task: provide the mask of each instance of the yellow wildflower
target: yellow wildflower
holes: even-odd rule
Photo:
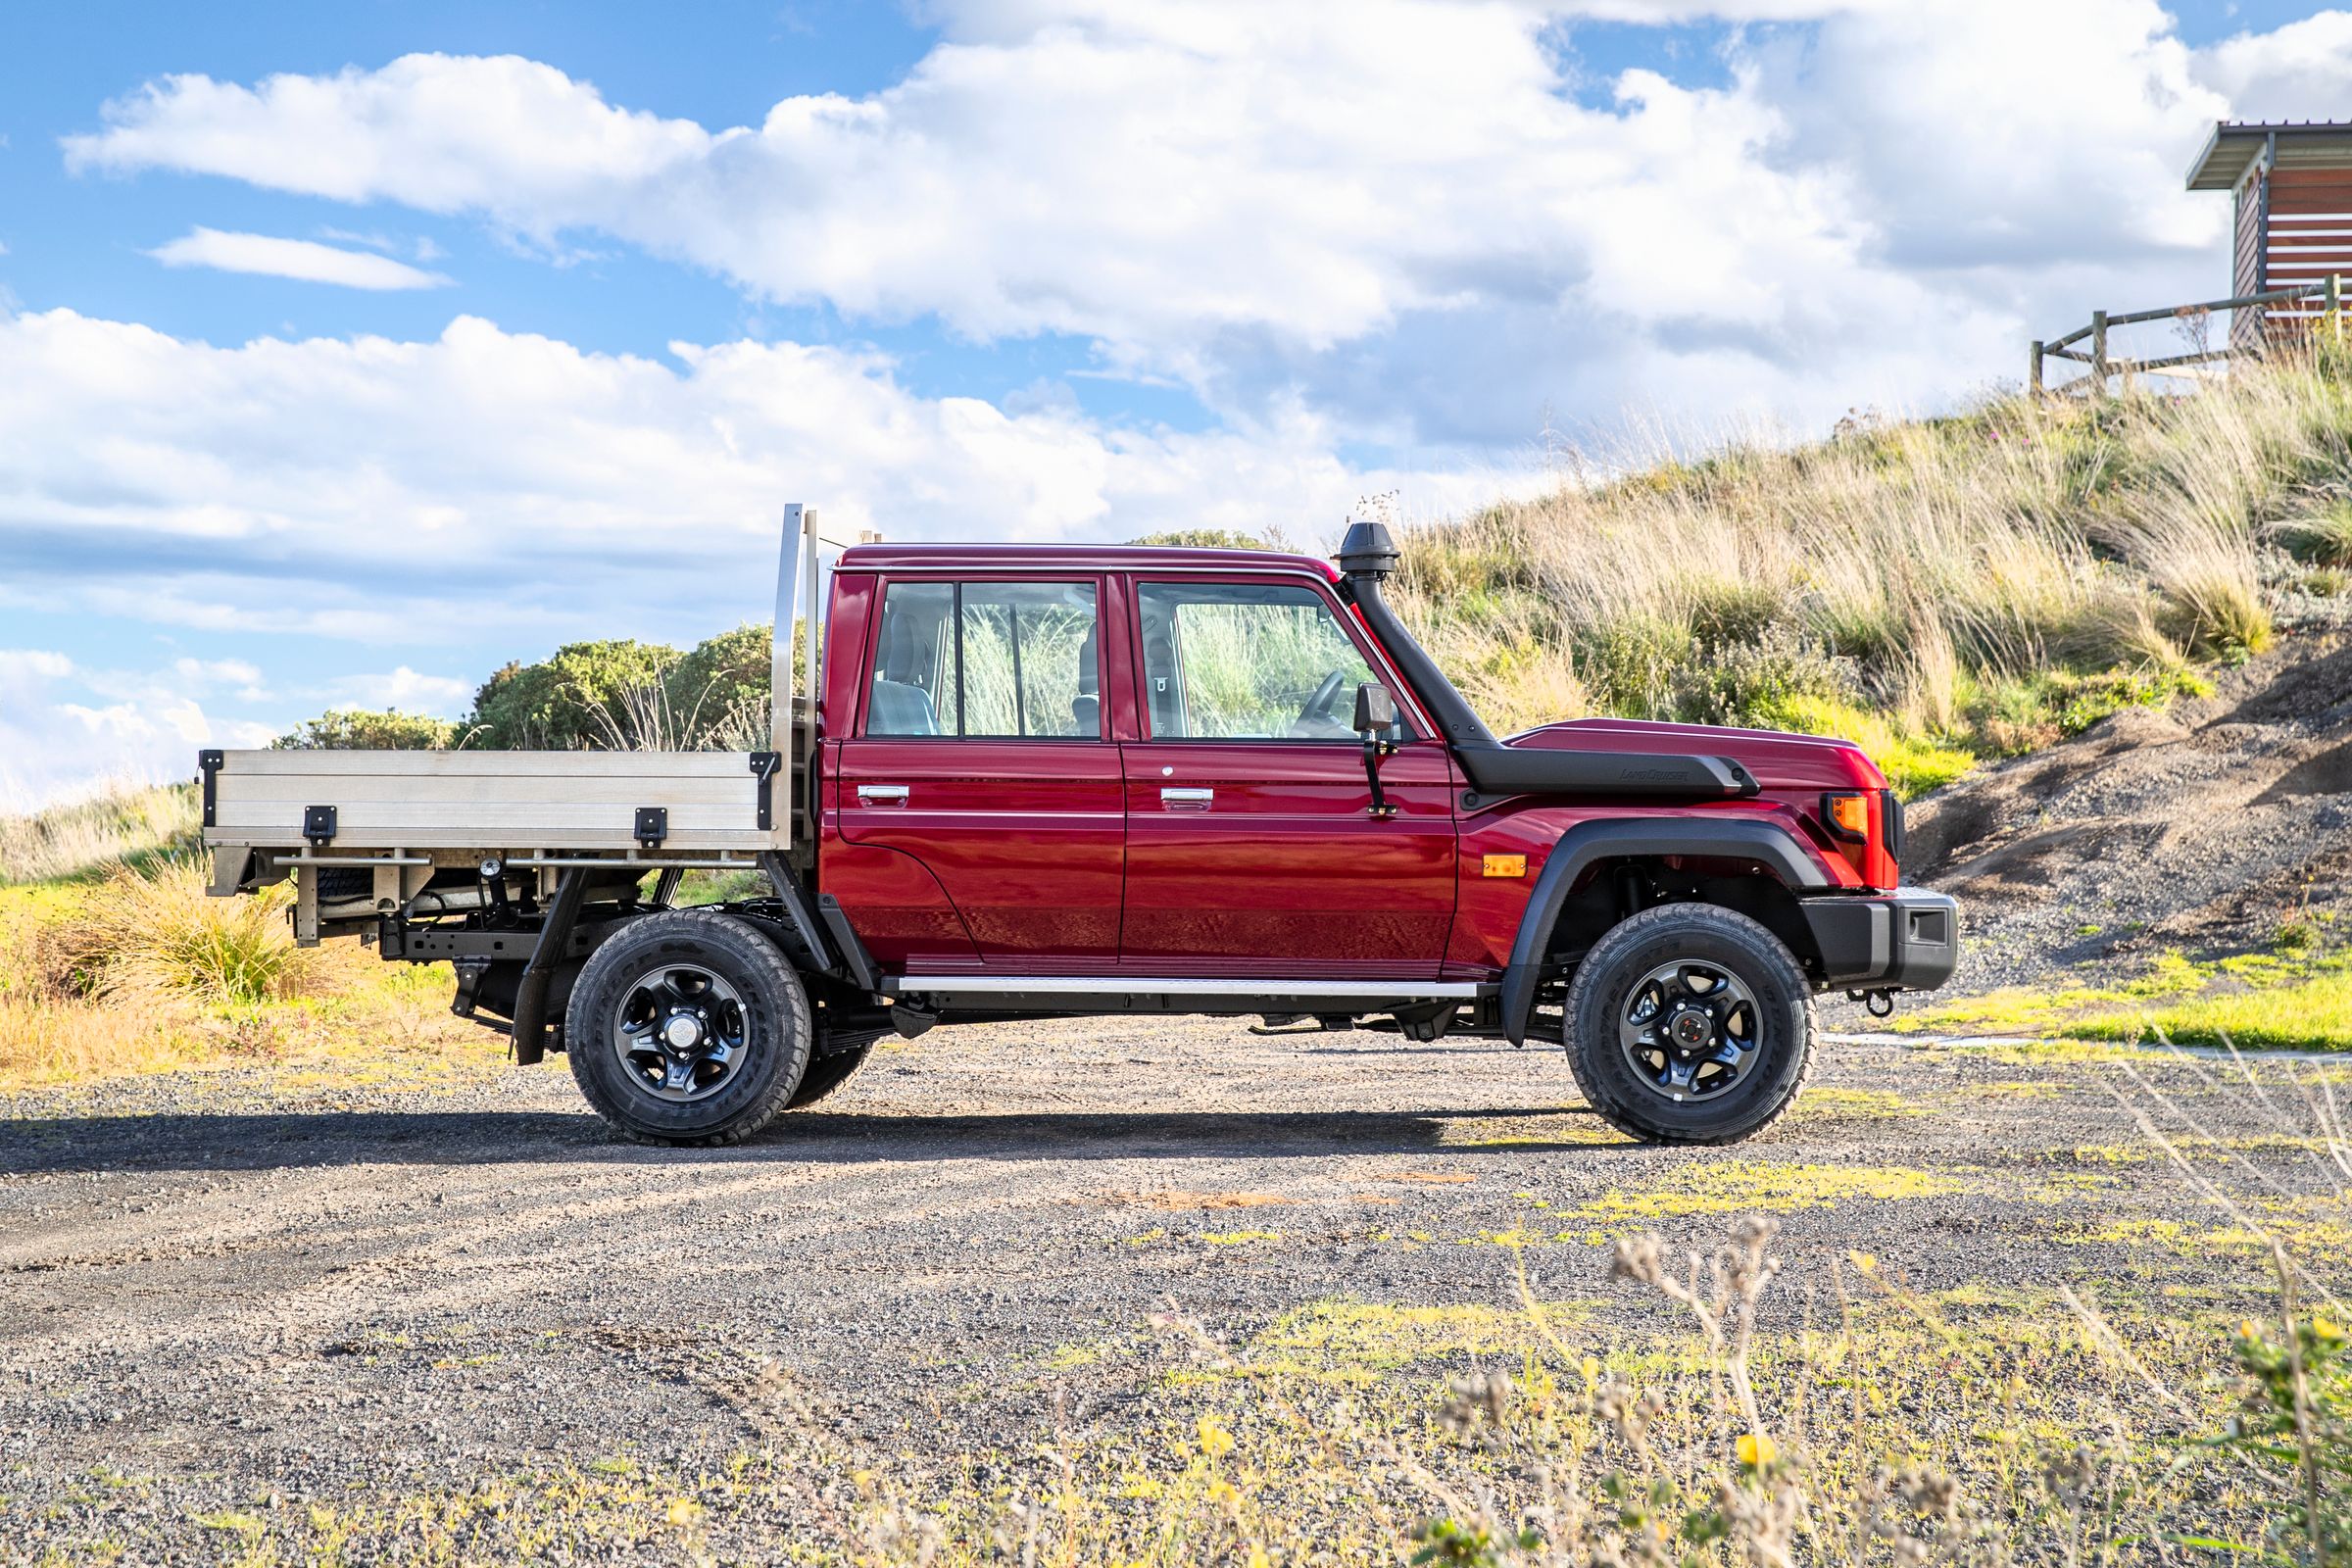
[[[1737,1450],[1740,1462],[1750,1469],[1761,1468],[1771,1463],[1777,1455],[1777,1445],[1769,1435],[1759,1432],[1744,1434],[1738,1440]]]

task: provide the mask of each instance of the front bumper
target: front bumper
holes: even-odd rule
[[[1925,991],[1936,989],[1950,980],[1960,949],[1957,904],[1949,896],[1918,888],[1902,888],[1890,895],[1862,897],[1827,896],[1804,900],[1800,905],[1820,959],[1820,978],[1826,989]]]

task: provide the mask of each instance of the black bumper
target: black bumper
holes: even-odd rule
[[[1960,947],[1957,904],[1948,896],[1919,888],[1902,888],[1891,895],[1864,897],[1825,896],[1806,899],[1799,903],[1821,960],[1824,986],[1855,990],[1933,990],[1946,983],[1954,971]]]

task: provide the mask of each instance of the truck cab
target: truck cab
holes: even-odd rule
[[[857,544],[817,559],[814,525],[795,509],[777,625],[809,594],[808,697],[795,701],[789,638],[779,636],[776,749],[736,760],[761,796],[756,822],[734,823],[750,792],[722,759],[601,754],[419,754],[473,781],[406,813],[375,801],[408,766],[384,753],[369,786],[320,759],[289,785],[287,754],[207,754],[207,815],[220,893],[295,874],[313,937],[359,931],[391,957],[457,963],[460,1009],[512,1032],[518,1059],[564,1051],[591,1102],[623,1135],[662,1142],[732,1142],[847,1079],[880,1036],[975,1021],[1150,1012],[1261,1016],[1273,1024],[1559,1041],[1593,1105],[1625,1131],[1654,1141],[1722,1142],[1752,1135],[1788,1108],[1811,1061],[1814,996],[1841,989],[1876,1003],[1947,980],[1958,951],[1958,912],[1947,897],[1900,887],[1901,806],[1873,763],[1841,740],[1684,725],[1582,719],[1494,736],[1384,602],[1397,553],[1380,524],[1354,524],[1335,564],[1298,555],[1208,549]],[[721,906],[669,907],[680,870],[711,862],[760,866],[766,895]],[[509,805],[480,785],[529,778]]]

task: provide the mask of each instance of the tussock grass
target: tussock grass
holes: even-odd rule
[[[2193,664],[2261,651],[2275,634],[2262,584],[2265,555],[2282,542],[2321,565],[2338,560],[2352,507],[2352,376],[2332,358],[2280,360],[2181,398],[2146,392],[2095,404],[1994,398],[1955,417],[1914,422],[1848,421],[1832,441],[1793,446],[1756,436],[1731,439],[1690,460],[1640,452],[1572,459],[1567,480],[1551,495],[1403,532],[1397,603],[1490,721],[1512,727],[1589,712],[1850,734],[1911,792],[1948,780],[1978,757],[2023,751],[2091,722],[2125,702],[2159,702],[2194,687]]]
[[[64,880],[0,889],[0,1090],[239,1061],[281,1061],[342,1050],[374,1054],[422,1037],[441,1010],[446,972],[387,967],[348,944],[306,950],[294,946],[283,886],[253,897],[211,899],[199,862],[161,857],[141,865],[120,864],[102,880]]]
[[[54,991],[115,1001],[188,1001],[258,1004],[324,990],[331,963],[326,950],[297,948],[286,916],[292,898],[285,883],[246,898],[209,898],[203,865],[189,859],[166,859],[143,868],[122,867],[80,901],[73,916],[48,925],[41,940],[41,967]]]
[[[0,886],[87,874],[116,860],[140,858],[192,840],[198,827],[199,800],[193,784],[161,786],[119,785],[87,799],[29,814],[0,815]]]

